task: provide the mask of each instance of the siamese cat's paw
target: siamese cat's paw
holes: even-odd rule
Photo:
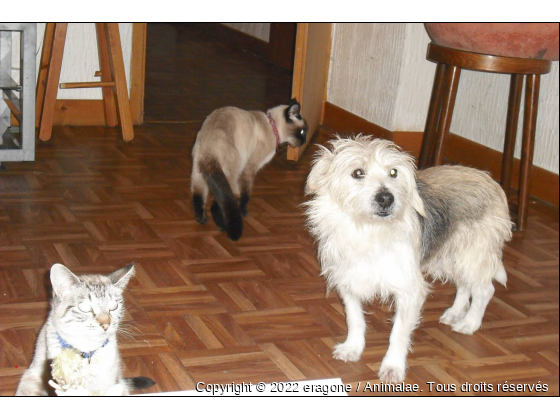
[[[200,194],[193,194],[192,202],[196,221],[201,224],[205,224],[208,222],[208,218],[206,214],[206,212],[204,208],[205,201]]]
[[[205,214],[200,218],[196,218],[196,221],[200,224],[204,224],[208,223],[208,219],[209,220],[206,214]]]

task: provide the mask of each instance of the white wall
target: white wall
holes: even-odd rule
[[[391,131],[423,131],[429,102],[435,69],[435,65],[425,59],[429,39],[422,24],[333,24],[333,44],[327,96],[328,101]],[[451,131],[459,135],[499,151],[503,151],[503,143],[509,86],[509,76],[467,71],[462,71]],[[555,173],[559,173],[559,87],[558,62],[554,62],[551,73],[542,77],[534,164]],[[521,118],[515,157],[520,157],[521,137]]]
[[[100,78],[94,77],[94,73],[100,69],[98,58],[95,24],[91,23],[71,23],[68,27],[60,79],[60,83],[69,82],[100,81]],[[120,34],[126,75],[130,94],[130,65],[132,46],[132,23],[119,23]],[[88,89],[59,89],[57,99],[102,99],[101,87]],[[39,71],[39,65],[46,23],[37,23],[37,71]],[[19,59],[16,52],[19,48],[19,37],[14,37],[13,64],[14,69],[19,69]]]
[[[270,23],[222,23],[225,25],[233,28],[257,38],[269,43],[270,31]]]

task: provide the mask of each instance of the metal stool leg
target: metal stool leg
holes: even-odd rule
[[[37,38],[36,25],[28,25],[22,32],[21,38],[22,52],[22,89],[20,101],[21,106],[20,137],[22,141],[23,161],[31,161],[35,160],[35,92],[36,88],[35,84],[36,72],[36,44]]]

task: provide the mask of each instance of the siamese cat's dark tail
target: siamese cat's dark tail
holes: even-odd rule
[[[236,241],[242,236],[243,226],[243,218],[239,204],[232,191],[229,183],[223,171],[218,162],[214,161],[200,169],[203,176],[215,200],[212,205],[211,212],[214,220],[216,224],[221,230],[226,231],[228,236],[231,240]]]

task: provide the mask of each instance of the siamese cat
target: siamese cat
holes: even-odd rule
[[[139,389],[146,388],[154,384],[153,380],[144,377],[122,378],[121,361],[117,344],[117,336],[124,313],[123,292],[128,282],[134,275],[134,265],[132,264],[107,275],[76,275],[63,265],[55,264],[51,267],[50,276],[53,289],[52,309],[38,337],[32,363],[24,373],[17,388],[16,395],[98,395],[127,395],[131,389]],[[74,375],[78,375],[76,382],[77,386],[68,387],[68,383],[57,383],[53,360],[64,363],[64,354],[71,350],[77,354],[79,367]]]
[[[233,107],[226,107],[215,110],[206,119],[197,136],[193,151],[193,166],[191,180],[192,201],[196,219],[201,225],[208,222],[205,210],[207,196],[210,191],[214,198],[211,209],[213,219],[220,230],[226,231],[229,238],[235,241],[241,237],[243,228],[243,218],[247,213],[247,208],[255,176],[260,169],[272,159],[279,145],[286,143],[295,148],[305,144],[308,126],[300,114],[300,104],[293,98],[288,105],[280,105],[270,109],[266,112],[248,111]]]

